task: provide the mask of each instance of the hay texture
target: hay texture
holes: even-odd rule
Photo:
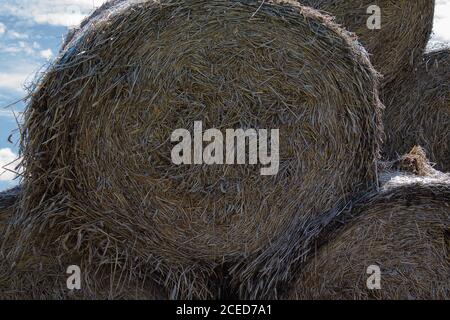
[[[14,209],[15,205],[18,201],[19,188],[8,190],[0,193],[0,245],[4,242],[4,237],[8,225],[8,221],[14,216]],[[10,282],[8,275],[8,271],[7,265],[4,260],[4,256],[0,253],[0,300],[8,298],[5,293],[10,286]]]
[[[125,274],[118,274],[113,270],[106,268],[98,268],[95,273],[84,274],[81,268],[81,289],[68,289],[67,282],[70,274],[66,273],[71,262],[61,262],[54,258],[36,253],[36,255],[20,259],[17,265],[12,265],[5,261],[0,261],[0,300],[124,300],[166,300],[169,296],[167,291],[148,279],[138,279],[134,276],[132,280]]]
[[[61,261],[47,253],[39,252],[23,257],[14,264],[2,256],[0,263],[0,300],[114,300],[122,299],[131,300],[166,300],[169,296],[166,290],[149,279],[139,278],[134,275],[132,279],[124,272],[120,273],[108,267],[99,267],[93,272],[83,273],[83,266],[81,266],[81,289],[68,289],[67,282],[71,274],[67,273],[68,267],[72,265],[70,261]]]
[[[16,187],[12,189],[10,189],[0,193],[0,211],[1,213],[5,212],[9,212],[14,206],[16,204],[21,190],[20,187]]]
[[[384,88],[383,93],[383,99],[387,109],[383,115],[386,134],[386,142],[383,150],[386,156],[392,159],[405,152],[414,145],[419,144],[425,149],[430,159],[435,165],[436,169],[446,172],[450,172],[450,49],[428,53],[416,63],[413,72],[403,72],[398,79]]]
[[[405,171],[386,171],[381,174],[382,187],[380,191],[368,196],[356,204],[347,215],[343,215],[335,225],[341,225],[323,239],[324,243],[301,271],[301,275],[288,297],[292,299],[450,299],[450,176],[436,171],[428,164],[422,161],[421,150],[415,149],[412,153],[391,164],[391,168],[402,170],[418,172],[417,176]],[[367,268],[372,265],[379,266],[381,271],[381,289],[369,290],[367,286]]]
[[[15,249],[17,255],[26,247],[51,247],[62,255],[71,255],[76,252],[90,261],[119,261],[131,271],[145,270],[170,291],[172,298],[217,297],[217,270],[223,264],[276,249],[287,241],[284,237],[293,225],[302,226],[372,185],[376,180],[376,165],[381,137],[380,104],[377,91],[378,77],[360,45],[348,34],[316,11],[293,2],[265,1],[165,1],[134,3],[122,2],[81,29],[38,85],[26,110],[22,149],[25,172],[21,223],[18,231],[24,247]],[[279,171],[275,176],[261,176],[260,165],[176,165],[171,162],[171,132],[182,127],[192,132],[194,121],[202,121],[204,129],[215,128],[225,134],[225,129],[279,129],[280,151]]]
[[[38,300],[49,299],[53,300],[58,299],[122,299],[159,300],[168,298],[168,293],[162,288],[144,276],[130,278],[127,274],[108,269],[111,265],[98,266],[95,272],[82,273],[81,290],[69,290],[67,286],[67,280],[69,276],[66,269],[71,265],[71,261],[62,261],[48,251],[30,252],[15,261],[8,259],[8,253],[17,246],[18,238],[11,237],[7,240],[3,239],[4,234],[17,223],[15,210],[20,200],[20,186],[13,189],[0,193],[0,243],[2,247],[0,254],[0,300],[23,300],[34,299]],[[80,266],[82,271],[84,266]]]
[[[336,21],[352,32],[356,33],[361,42],[371,55],[371,60],[377,70],[383,74],[385,82],[391,81],[402,68],[407,67],[413,57],[421,56],[427,44],[432,30],[435,0],[374,0],[299,0],[304,4],[324,11],[336,17]],[[371,14],[367,13],[367,9],[373,5],[377,5],[381,10],[381,30],[372,30],[367,27],[367,21]]]
[[[13,217],[16,205],[18,202],[20,191],[20,187],[15,187],[17,188],[10,189],[0,193],[0,245],[1,245],[5,232],[7,224],[7,221]]]

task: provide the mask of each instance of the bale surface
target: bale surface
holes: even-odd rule
[[[4,236],[6,232],[7,221],[13,217],[16,206],[19,201],[20,187],[15,188],[11,189],[1,192],[0,193],[0,246],[1,246]]]
[[[437,172],[428,166],[428,174],[414,175],[403,172],[385,172],[380,176],[383,183],[380,192],[373,194],[356,204],[348,214],[339,221],[339,226],[320,241],[326,243],[320,247],[304,267],[298,280],[287,296],[290,299],[450,299],[450,176]],[[381,290],[371,290],[367,289],[367,268],[372,265],[379,266],[381,271]],[[403,164],[416,156],[409,155],[401,160]]]
[[[393,158],[405,152],[414,145],[419,144],[425,149],[431,161],[436,164],[436,169],[446,172],[450,172],[450,49],[427,53],[415,66],[413,72],[406,71],[401,74],[398,79],[385,87],[383,91],[383,98],[386,108],[383,118],[386,135],[386,142],[383,149],[386,157]]]
[[[67,281],[70,275],[66,273],[67,269],[71,264],[70,262],[64,264],[51,257],[41,256],[30,257],[20,259],[17,265],[13,266],[4,260],[0,262],[0,300],[121,300],[166,300],[169,296],[165,290],[150,280],[141,279],[140,281],[134,277],[133,279],[127,278],[127,274],[118,274],[113,270],[106,268],[98,268],[97,274],[83,274],[83,269],[81,269],[81,289],[70,290],[67,286]],[[115,274],[117,277],[111,276]]]
[[[122,259],[134,270],[146,270],[168,288],[173,298],[214,297],[218,286],[211,282],[220,264],[271,251],[286,242],[285,236],[293,226],[304,226],[328,210],[332,210],[353,195],[363,191],[374,183],[380,138],[380,105],[377,94],[378,77],[363,50],[351,36],[317,12],[293,2],[264,1],[164,1],[129,4],[121,2],[116,10],[110,8],[105,16],[100,15],[74,35],[67,48],[38,85],[26,110],[22,151],[25,169],[21,224],[18,229],[23,247],[15,248],[18,255],[24,247],[51,247],[63,256],[76,252],[91,261]],[[171,161],[171,133],[178,128],[192,129],[194,121],[203,121],[203,128],[217,128],[224,133],[227,128],[280,129],[280,166],[277,176],[260,176],[260,165],[174,165]]]
[[[93,273],[83,273],[83,266],[81,266],[81,289],[70,290],[67,286],[67,281],[71,274],[67,274],[67,269],[73,262],[63,262],[45,254],[36,252],[32,255],[21,257],[14,265],[3,257],[0,263],[0,300],[113,300],[123,299],[130,300],[166,300],[169,296],[165,289],[150,280],[143,277],[139,280],[135,275],[131,280],[125,272],[119,274],[113,265],[100,267]]]
[[[68,267],[76,262],[82,260],[74,256],[68,261],[63,262],[50,252],[45,250],[40,252],[31,251],[17,259],[9,260],[8,253],[16,247],[18,238],[10,237],[4,240],[4,233],[16,223],[15,215],[19,214],[15,211],[20,199],[21,188],[17,187],[0,193],[0,245],[2,249],[0,253],[0,300],[26,300],[33,299],[40,300],[49,299],[53,300],[66,299],[124,299],[159,300],[168,298],[168,293],[162,288],[143,275],[130,277],[125,271],[115,264],[104,261],[102,265],[97,267],[95,272],[83,272],[84,265],[80,264],[81,272],[81,290],[68,290],[67,285],[67,279],[70,275],[66,273]]]
[[[362,43],[371,55],[371,60],[377,70],[383,74],[385,82],[390,82],[402,68],[407,66],[413,57],[420,56],[424,51],[432,32],[435,0],[375,0],[299,0],[304,4],[327,12],[336,17],[336,22],[340,23],[350,31],[356,33]],[[381,10],[381,30],[372,30],[367,27],[367,21],[371,14],[367,13],[367,9],[372,5],[377,5]]]

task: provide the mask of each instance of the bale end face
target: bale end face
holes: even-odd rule
[[[24,210],[22,219],[28,227],[20,231],[24,242],[41,247],[51,243],[64,243],[67,248],[81,249],[93,260],[116,254],[116,247],[136,258],[136,264],[156,273],[160,282],[168,285],[177,297],[209,297],[208,279],[214,277],[216,268],[222,263],[259,254],[276,243],[289,231],[293,220],[304,223],[337,206],[348,197],[369,187],[376,179],[376,165],[381,137],[380,104],[378,97],[378,76],[364,51],[349,34],[315,11],[291,2],[271,1],[165,1],[122,4],[88,23],[75,35],[67,48],[36,89],[25,115],[26,120],[22,150],[25,166]],[[225,135],[227,129],[279,129],[279,172],[272,176],[260,176],[261,165],[176,165],[171,159],[171,134],[177,129],[185,129],[192,134],[195,122],[201,122],[205,129],[215,128]],[[48,225],[58,226],[44,239],[39,239],[39,230]],[[104,246],[110,251],[99,253],[95,248]]]

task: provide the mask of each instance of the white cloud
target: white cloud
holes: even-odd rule
[[[6,109],[2,108],[0,110],[0,119],[3,121],[5,119],[9,121],[17,122],[16,121],[16,117],[19,122],[21,118],[21,113],[10,109]]]
[[[12,90],[17,91],[23,91],[22,87],[23,87],[26,78],[27,78],[28,74],[18,73],[6,73],[0,72],[0,88]]]
[[[53,55],[53,53],[51,49],[40,50],[41,46],[36,42],[30,43],[23,41],[20,41],[6,45],[0,44],[0,52],[7,53],[15,55],[20,54],[24,54],[37,57],[46,59],[46,60],[50,59]]]
[[[0,181],[8,181],[12,182],[13,179],[17,176],[16,171],[16,167],[20,162],[17,155],[9,148],[4,148],[0,149]]]
[[[51,49],[48,49],[40,51],[40,53],[39,53],[41,57],[47,59],[47,60],[51,58],[53,55],[53,53]]]
[[[0,72],[0,89],[3,89],[15,91],[17,93],[24,94],[24,85],[31,80],[32,80],[38,67],[31,65],[22,65],[4,72]]]
[[[8,44],[8,45],[0,43],[0,50],[1,52],[13,54],[23,52],[26,46],[24,42],[20,41],[19,42],[12,44]]]
[[[27,54],[32,55],[35,53],[32,47],[27,44],[26,42],[20,41],[18,43],[20,50],[21,51]]]
[[[9,31],[8,32],[8,36],[12,38],[13,39],[27,39],[28,37],[28,35],[23,33],[18,32],[13,30]]]
[[[67,26],[73,26],[78,24],[90,13],[97,7],[107,1],[103,0],[29,0],[2,0],[0,4],[0,11],[4,14],[11,15],[22,18],[34,20],[37,23]]]
[[[436,11],[434,25],[434,31],[436,40],[450,43],[450,0],[441,0],[436,3]]]
[[[3,35],[6,31],[7,30],[6,26],[2,23],[0,21],[0,35]]]

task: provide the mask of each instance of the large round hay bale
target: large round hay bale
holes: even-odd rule
[[[359,44],[329,19],[313,10],[293,2],[265,1],[181,1],[165,0],[130,4],[122,2],[81,29],[38,85],[26,110],[22,151],[24,162],[23,222],[20,227],[24,246],[54,247],[67,256],[74,250],[93,261],[119,256],[135,269],[142,268],[168,287],[172,297],[210,297],[216,295],[217,286],[212,280],[222,264],[265,251],[289,231],[293,224],[305,224],[372,185],[376,179],[376,165],[381,134],[380,105],[377,95],[378,76]],[[175,129],[183,128],[193,132],[194,121],[202,121],[203,129],[216,128],[225,136],[227,129],[279,129],[279,169],[274,175],[261,175],[262,165],[208,165],[204,164],[176,165],[171,159],[172,147],[171,136]]]
[[[431,161],[436,164],[436,168],[442,171],[450,172],[450,49],[428,53],[416,63],[413,71],[406,71],[401,74],[398,79],[385,87],[383,91],[383,101],[387,107],[383,117],[386,134],[386,142],[383,150],[387,157],[394,158],[410,149],[413,145],[420,144],[426,151]]]
[[[401,172],[393,173],[389,172],[382,174],[383,186],[380,192],[373,194],[356,204],[346,218],[341,219],[339,227],[320,241],[325,242],[302,269],[299,279],[288,295],[289,299],[450,299],[450,176],[435,171],[428,165],[428,174],[419,176]],[[377,267],[380,272],[380,283],[373,277]],[[402,162],[410,162],[412,156],[402,158]]]
[[[424,51],[430,37],[433,25],[435,0],[375,0],[300,0],[300,2],[310,6],[327,12],[336,17],[336,21],[357,35],[362,43],[371,55],[371,59],[376,69],[385,76],[385,82],[391,81],[401,69],[407,66],[412,57],[420,56]],[[376,12],[369,10],[374,4],[380,8],[381,20],[380,29],[372,29],[368,27],[368,20]]]

